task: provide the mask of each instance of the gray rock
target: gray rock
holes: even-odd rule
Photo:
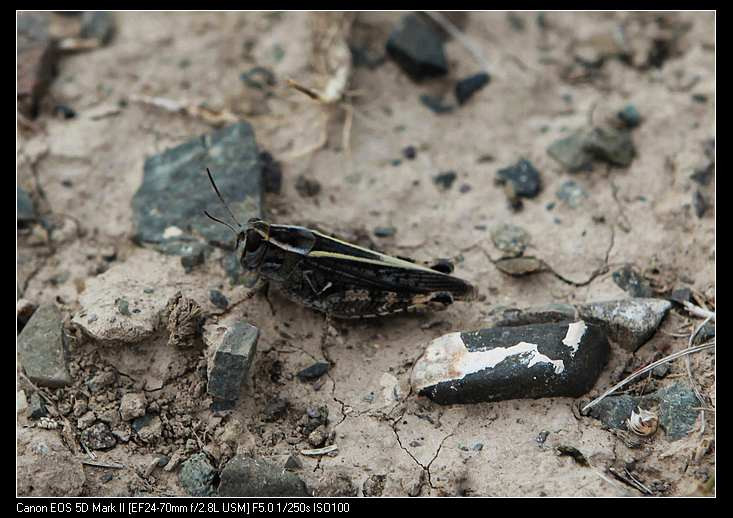
[[[39,306],[18,337],[17,345],[20,362],[30,380],[38,385],[56,388],[69,385],[72,381],[68,370],[66,356],[66,340],[63,329],[62,317],[60,311],[52,304]]]
[[[125,421],[129,421],[145,415],[147,403],[146,397],[144,393],[129,393],[122,396],[119,410],[121,419]]]
[[[490,80],[489,74],[482,72],[465,78],[457,82],[455,86],[454,91],[458,104],[461,105],[468,101],[476,92],[486,86]]]
[[[618,112],[617,116],[622,123],[628,128],[634,128],[640,125],[642,119],[640,114],[637,109],[633,104],[628,104],[623,109]]]
[[[617,166],[626,167],[631,164],[635,155],[635,148],[629,131],[624,129],[620,130],[612,128],[602,128],[598,127],[591,130],[587,136],[584,148],[592,154],[595,158]]]
[[[644,278],[639,275],[630,265],[626,265],[618,270],[612,273],[612,280],[622,289],[628,293],[632,297],[636,297],[647,298],[652,296],[653,292],[651,288]]]
[[[304,497],[311,496],[305,483],[296,475],[270,464],[263,460],[249,458],[238,454],[228,462],[221,473],[221,480],[218,490],[219,496],[240,497],[280,497],[285,496]]]
[[[637,407],[655,410],[659,416],[659,422],[668,440],[677,440],[684,437],[693,430],[696,424],[700,411],[694,409],[701,405],[696,397],[694,391],[684,383],[675,383],[644,396],[636,397],[626,395],[606,397],[588,411],[591,416],[602,421],[608,428],[621,429],[626,429],[626,420]]]
[[[511,183],[513,187],[513,193],[519,197],[532,198],[539,194],[541,187],[541,183],[540,174],[530,161],[522,159],[514,165],[497,171],[496,176],[496,181],[500,184]]]
[[[301,174],[298,177],[295,184],[296,191],[303,197],[311,197],[315,196],[320,193],[321,189],[321,184],[317,180],[309,178]]]
[[[396,62],[404,72],[408,74],[414,81],[421,81],[425,79],[446,75],[448,71],[448,64],[444,52],[442,39],[439,33],[430,25],[414,14],[409,14],[404,16],[389,37],[386,46],[387,55]]]
[[[522,255],[530,241],[530,237],[527,231],[520,227],[510,224],[500,224],[491,230],[491,235],[494,245],[505,254],[504,257],[516,257]]]
[[[115,28],[115,21],[113,13],[101,11],[88,11],[83,13],[80,34],[81,38],[90,38],[98,40],[102,45],[107,44],[114,34]]]
[[[289,455],[284,465],[285,470],[296,471],[302,469],[303,465],[301,461],[299,460],[297,456]]]
[[[638,405],[638,399],[628,395],[622,395],[620,396],[610,396],[603,399],[589,410],[590,415],[604,423],[607,427],[615,429],[626,429],[626,421],[631,415],[632,411],[635,411]]]
[[[215,489],[214,484],[217,472],[209,461],[205,453],[199,453],[192,456],[182,464],[178,477],[181,485],[190,495],[197,497],[206,497],[215,495]]]
[[[653,368],[651,372],[652,376],[656,379],[662,379],[668,375],[671,369],[669,363],[665,363],[657,366]]]
[[[702,344],[711,340],[716,337],[716,332],[715,323],[709,322],[703,326],[695,337],[692,345],[697,345]]]
[[[577,131],[568,136],[554,141],[547,149],[548,154],[566,168],[570,172],[588,171],[592,169],[593,156],[585,149],[585,143],[586,139],[584,131]]]
[[[206,218],[202,211],[207,210],[215,214],[225,212],[208,180],[205,170],[209,167],[219,189],[232,211],[243,224],[251,217],[261,217],[263,185],[261,161],[251,126],[243,121],[194,139],[147,159],[145,163],[143,183],[132,199],[135,227],[134,237],[138,242],[159,245],[164,253],[175,253],[176,246],[197,241],[197,235],[203,236],[207,243],[227,247],[233,244],[232,231],[221,224]]]
[[[37,216],[33,202],[28,193],[19,186],[17,188],[17,224],[22,227],[37,220]]]
[[[560,397],[578,397],[592,388],[608,359],[609,345],[604,332],[597,326],[581,321],[567,324],[556,323],[482,329],[478,331],[447,334],[432,341],[414,367],[411,378],[412,390],[441,404],[471,403],[523,398]]]
[[[210,301],[217,307],[222,309],[226,309],[229,305],[229,301],[221,291],[217,290],[210,290]]]
[[[89,448],[95,450],[107,450],[113,448],[116,444],[116,439],[115,435],[111,433],[108,427],[105,423],[99,422],[94,425],[84,430],[81,435],[81,441]]]
[[[28,410],[28,414],[30,418],[35,420],[48,415],[48,412],[46,408],[43,400],[40,395],[36,391],[31,395]]]
[[[238,322],[224,334],[219,344],[214,351],[208,372],[208,381],[207,392],[212,396],[219,399],[230,401],[236,401],[239,397],[242,382],[246,377],[256,351],[256,347],[260,331],[256,327],[244,322]]]
[[[457,177],[457,174],[453,171],[446,171],[448,172],[443,172],[437,175],[433,178],[434,183],[440,187],[444,189],[450,189]]]
[[[570,207],[574,209],[579,207],[588,196],[586,191],[576,182],[572,180],[570,180],[563,183],[558,191],[556,192],[556,196]]]
[[[683,383],[676,383],[640,398],[641,404],[658,403],[659,407],[659,422],[669,440],[677,440],[686,436],[695,427],[700,411],[694,409],[702,405],[690,387]]]
[[[330,363],[326,362],[317,362],[298,372],[297,375],[298,379],[303,382],[310,381],[317,379],[324,375],[330,368]]]
[[[548,147],[548,154],[560,163],[570,172],[575,172],[583,170],[592,170],[593,160],[600,160],[616,166],[627,167],[632,161],[635,155],[635,150],[630,132],[626,129],[605,128],[597,127],[595,128],[577,130],[570,135],[554,142]]]
[[[646,342],[655,332],[664,317],[671,307],[671,303],[667,300],[651,298],[636,298],[631,299],[584,304],[577,306],[579,317],[599,325],[605,330],[609,338],[622,348],[633,352]]]

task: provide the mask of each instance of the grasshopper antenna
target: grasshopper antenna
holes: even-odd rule
[[[214,221],[224,225],[226,226],[236,234],[238,233],[236,229],[226,222],[219,219],[211,215],[205,210],[204,209],[204,214],[208,217]]]
[[[206,171],[210,181],[218,197],[234,221],[241,229],[243,227],[238,221],[230,209],[220,193],[216,185],[210,172],[207,166]],[[212,219],[221,223],[225,223],[224,222],[216,219],[211,216],[207,213],[206,215]]]

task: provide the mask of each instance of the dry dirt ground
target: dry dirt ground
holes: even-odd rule
[[[310,27],[307,13],[116,13],[117,34],[107,46],[63,57],[34,130],[22,129],[17,138],[18,183],[30,193],[40,213],[63,226],[51,245],[39,231],[18,237],[18,290],[33,303],[56,302],[68,320],[80,310],[80,297],[101,275],[127,276],[161,291],[178,290],[199,302],[213,323],[219,310],[209,302],[209,289],[220,289],[232,303],[243,299],[248,289],[230,285],[217,259],[185,274],[179,259],[133,245],[132,196],[141,184],[145,158],[212,130],[206,121],[129,100],[133,94],[199,102],[234,113],[254,126],[258,144],[283,163],[283,192],[265,196],[265,213],[274,222],[311,225],[348,237],[366,234],[384,252],[427,260],[444,256],[456,260],[456,274],[475,284],[483,296],[475,303],[457,303],[444,312],[364,321],[337,322],[329,337],[334,365],[321,387],[299,381],[294,374],[321,358],[322,316],[274,295],[269,302],[259,295],[229,310],[226,318],[246,320],[262,330],[255,363],[236,409],[227,417],[212,416],[199,374],[204,352],[181,353],[166,349],[165,340],[103,348],[77,335],[70,345],[73,387],[53,392],[61,409],[83,398],[98,415],[118,405],[117,395],[159,382],[147,395],[167,424],[165,436],[149,443],[133,440],[96,453],[97,461],[123,463],[124,470],[84,466],[66,492],[87,495],[183,495],[176,471],[145,470],[157,454],[184,456],[204,449],[217,464],[238,451],[282,465],[290,454],[310,447],[297,426],[308,408],[325,406],[338,455],[302,459],[298,475],[319,494],[362,494],[365,481],[381,495],[562,496],[638,496],[642,493],[610,475],[608,467],[629,468],[657,495],[698,494],[714,474],[715,443],[701,453],[700,444],[709,444],[715,433],[714,411],[687,438],[670,443],[661,431],[635,450],[593,419],[574,415],[572,398],[552,398],[442,407],[409,392],[410,369],[430,340],[450,331],[478,329],[493,307],[589,302],[627,297],[610,276],[622,264],[632,264],[660,290],[686,285],[715,304],[714,184],[703,192],[713,207],[701,218],[694,213],[692,172],[705,163],[703,143],[714,138],[715,50],[713,13],[672,13],[664,19],[688,25],[663,66],[641,69],[610,58],[593,77],[574,76],[574,44],[612,33],[620,23],[632,23],[642,53],[660,28],[654,16],[637,13],[545,13],[540,25],[537,13],[471,12],[463,29],[487,59],[492,81],[464,106],[436,116],[419,101],[420,94],[445,92],[456,80],[480,70],[470,52],[454,38],[446,43],[451,79],[415,84],[390,60],[375,68],[354,67],[350,83],[355,113],[348,149],[341,149],[344,110],[324,107],[285,87],[285,78],[318,85],[319,74],[312,64]],[[632,136],[638,154],[628,169],[598,165],[593,172],[570,175],[545,152],[549,144],[590,120],[603,121],[631,102],[644,118]],[[500,222],[521,226],[531,235],[531,251],[564,278],[583,283],[602,265],[603,273],[581,287],[548,272],[517,278],[500,273],[486,256],[497,256],[489,231]],[[685,348],[693,319],[673,309],[652,340],[633,355],[616,348],[592,395],[602,392],[626,365],[641,366],[658,353]],[[543,190],[515,213],[494,181],[495,171],[527,157],[541,173]],[[380,52],[400,13],[360,13],[351,32]],[[239,75],[257,64],[271,69],[279,82],[268,96],[243,84]],[[694,356],[692,370],[708,397],[715,401],[714,352]],[[575,179],[589,195],[575,210],[557,200],[556,191],[567,179]],[[84,394],[83,383],[103,371],[118,372],[116,386],[100,395]],[[45,484],[43,473],[22,471],[18,492],[31,495]],[[302,174],[321,183],[320,194],[304,198],[295,189],[295,179]],[[277,398],[288,401],[287,413],[272,423],[264,419],[266,406]],[[577,447],[591,463],[587,467],[555,452],[558,445]],[[439,189],[432,177],[450,169],[459,175],[451,190]],[[57,102],[73,106],[78,115],[68,121],[51,115]],[[325,120],[329,120],[327,146],[292,158],[318,141]],[[682,359],[660,385],[688,377]],[[371,233],[378,226],[395,226],[395,236],[380,239]],[[415,160],[404,160],[401,150],[410,144],[418,150]],[[89,459],[76,441],[65,454]],[[29,433],[25,416],[18,414],[18,437]],[[117,259],[106,265],[100,253],[115,248]],[[76,417],[68,413],[74,442]],[[543,445],[536,440],[542,431],[550,432]],[[342,488],[348,478],[356,492]],[[35,432],[60,436],[60,430]]]

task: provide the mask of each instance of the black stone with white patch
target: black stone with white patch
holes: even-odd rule
[[[600,327],[583,321],[568,323],[555,323],[483,329],[475,332],[451,333],[438,338],[429,344],[425,352],[415,365],[411,381],[414,390],[440,404],[461,404],[525,398],[560,397],[579,397],[591,389],[608,360],[609,344],[606,335]]]

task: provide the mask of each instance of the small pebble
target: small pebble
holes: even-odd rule
[[[210,290],[210,301],[217,307],[222,309],[226,309],[229,304],[228,299],[218,290],[212,289],[214,290]]]
[[[412,160],[416,158],[417,152],[415,147],[413,146],[408,146],[403,149],[402,153],[405,158],[409,160]]]
[[[453,171],[448,171],[439,174],[433,178],[435,184],[445,189],[450,189],[457,177],[457,174]]]

